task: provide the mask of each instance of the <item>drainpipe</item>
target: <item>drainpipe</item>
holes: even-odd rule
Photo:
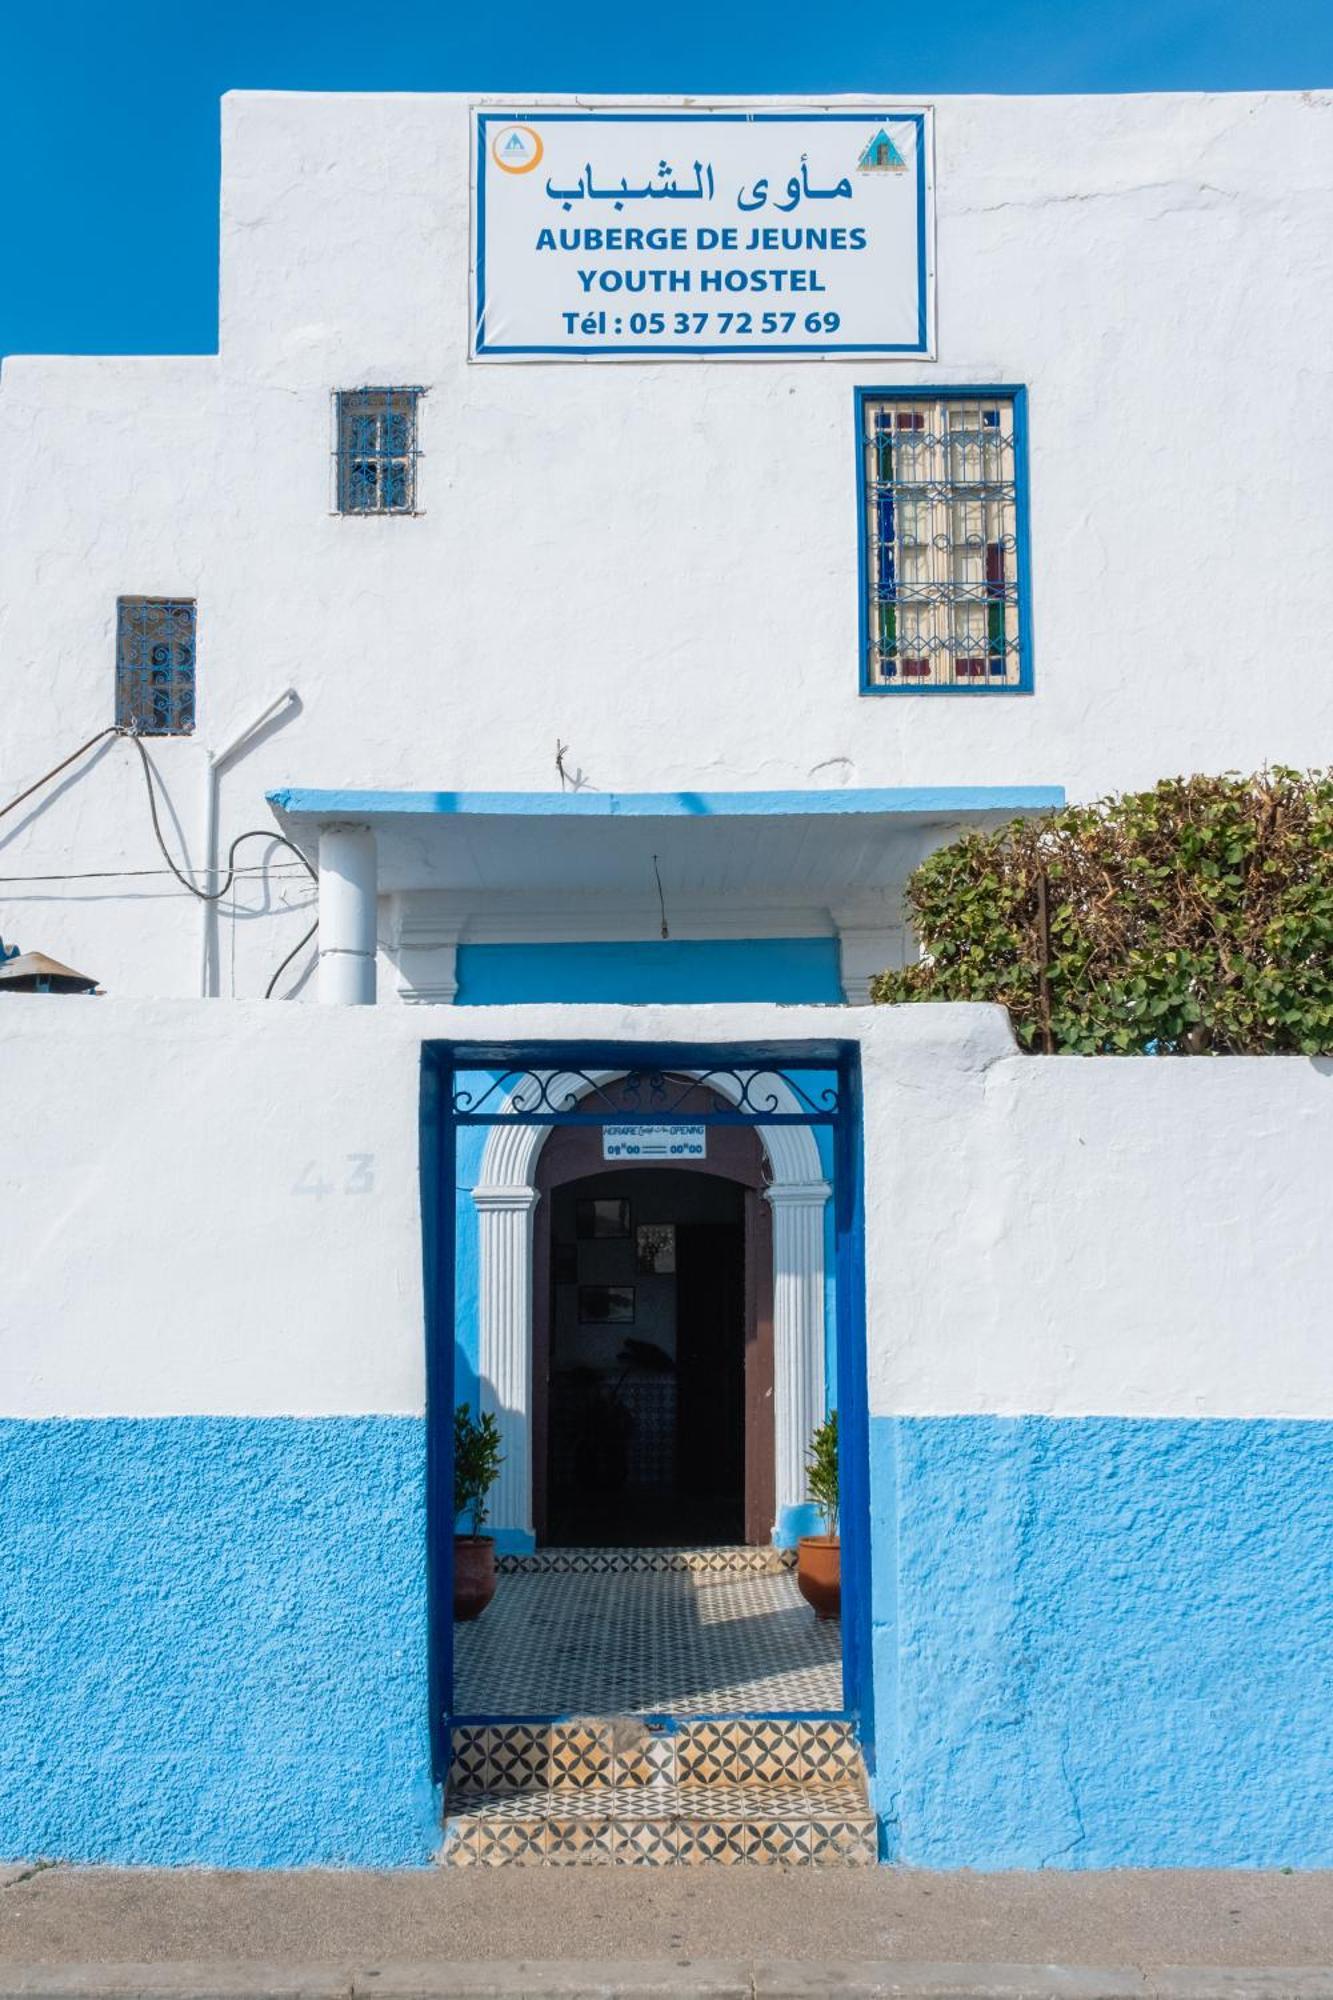
[[[220,750],[208,752],[205,775],[205,813],[202,849],[207,889],[215,895],[219,884],[218,846],[219,782],[221,770],[257,732],[298,700],[297,691],[290,685]],[[217,928],[217,903],[211,900],[201,904],[202,920],[200,969],[200,997],[214,997],[216,992]]]

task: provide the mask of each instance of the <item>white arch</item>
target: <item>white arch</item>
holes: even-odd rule
[[[479,1226],[479,1372],[481,1404],[498,1418],[505,1458],[491,1503],[495,1531],[532,1533],[532,1318],[533,1214],[540,1196],[535,1184],[537,1160],[552,1127],[519,1122],[508,1115],[522,1108],[530,1083],[511,1090],[489,1135],[473,1195]],[[829,1195],[812,1129],[803,1125],[756,1126],[772,1175],[766,1194],[773,1211],[774,1402],[777,1521],[805,1500],[805,1451],[811,1432],[824,1413],[824,1208]],[[626,1073],[621,1069],[585,1073],[548,1073],[548,1100],[573,1101]],[[734,1077],[681,1068],[674,1074],[707,1078],[707,1087],[735,1104],[744,1088]],[[774,1110],[786,1113],[803,1109],[789,1085],[773,1077]]]

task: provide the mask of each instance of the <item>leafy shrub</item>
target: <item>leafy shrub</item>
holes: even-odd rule
[[[963,838],[929,856],[908,881],[907,902],[925,956],[919,964],[879,975],[872,990],[877,1001],[991,1001],[1007,1006],[1022,1048],[1077,1053],[1323,1053],[1333,1051],[1333,772],[1276,769],[1249,776],[1193,777]]]
[[[473,1420],[468,1403],[457,1406],[454,1415],[454,1510],[456,1519],[465,1514],[471,1514],[473,1536],[479,1535],[488,1515],[487,1498],[503,1461],[497,1422],[491,1412],[483,1413]]]
[[[814,1431],[807,1454],[807,1489],[811,1500],[819,1507],[828,1536],[837,1535],[839,1519],[839,1469],[837,1412],[833,1411]]]

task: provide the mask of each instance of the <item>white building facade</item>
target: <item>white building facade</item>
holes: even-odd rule
[[[1021,1059],[989,1009],[873,1011],[872,975],[913,952],[901,888],[918,859],[965,829],[1163,777],[1333,758],[1333,691],[1319,649],[1333,559],[1333,102],[1320,95],[576,106],[568,100],[234,94],[225,100],[218,356],[8,360],[0,377],[0,647],[9,694],[1,805],[87,746],[0,823],[0,933],[93,977],[107,997],[5,999],[0,1016],[15,1124],[3,1425],[25,1620],[12,1680],[22,1745],[0,1808],[0,1847],[79,1859],[400,1864],[427,1859],[437,1815],[440,1698],[421,1544],[438,1533],[425,1468],[430,1396],[497,1413],[507,1445],[495,1521],[504,1547],[529,1549],[559,1511],[543,1453],[544,1342],[560,1340],[546,1128],[458,1127],[449,1178],[432,1168],[434,1063],[511,1103],[530,1074],[571,1076],[565,1103],[646,1064],[687,1082],[684,1117],[735,1107],[758,1064],[776,1074],[772,1124],[755,1121],[773,1395],[737,1489],[735,1536],[787,1545],[807,1526],[802,1457],[811,1428],[834,1404],[851,1426],[858,1636],[848,1703],[875,1771],[883,1853],[931,1865],[1329,1864],[1310,1680],[1330,1628],[1309,1580],[1333,1554],[1326,1476],[1333,1379],[1312,1340],[1330,1275],[1321,1217],[1333,1143],[1319,1064]],[[512,171],[546,204],[557,247],[507,265],[478,198]],[[737,229],[773,231],[725,266],[699,262],[697,224],[737,151]],[[867,279],[826,246],[866,200],[912,218]],[[601,274],[683,271],[695,288],[607,290]],[[799,1122],[805,1091],[836,1077],[842,1123]],[[129,1628],[162,1550],[164,1610]],[[755,270],[803,271],[816,287],[752,291]],[[1178,1794],[1150,1770],[1154,1742],[1175,1746]],[[116,1749],[88,1715],[114,1683]],[[299,1686],[312,1661],[328,1696],[312,1722]],[[607,174],[603,119],[617,121],[625,178]],[[245,1561],[221,1572],[205,1551],[246,1539]],[[448,1362],[428,1396],[429,1355],[446,1321]]]

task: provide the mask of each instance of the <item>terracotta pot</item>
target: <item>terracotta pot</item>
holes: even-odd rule
[[[454,1536],[453,1614],[455,1621],[462,1622],[477,1618],[490,1602],[496,1590],[495,1547],[493,1538],[484,1536]]]
[[[840,1614],[840,1543],[837,1536],[820,1535],[800,1538],[798,1542],[797,1582],[801,1593],[821,1620],[837,1619]]]

